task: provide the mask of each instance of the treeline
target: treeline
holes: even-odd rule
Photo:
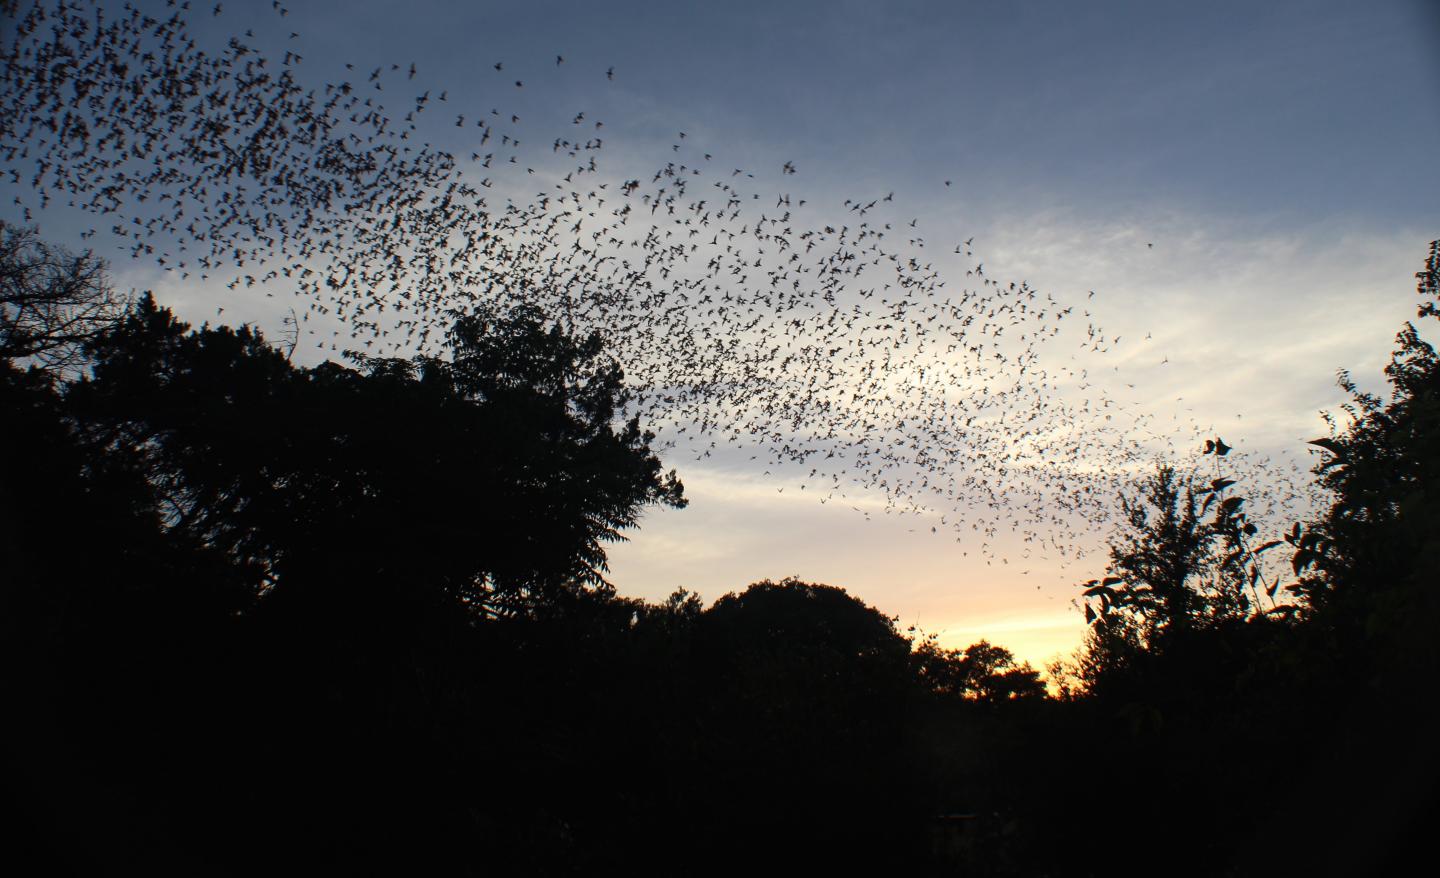
[[[597,337],[571,338],[534,312],[457,316],[445,358],[367,359],[302,368],[251,328],[188,327],[150,299],[117,300],[94,259],[50,248],[25,229],[0,228],[0,517],[3,659],[12,857],[43,873],[253,874],[285,867],[353,874],[682,874],[782,870],[995,875],[1232,874],[1302,870],[1381,874],[1416,847],[1434,813],[1433,697],[1440,574],[1440,358],[1408,327],[1390,369],[1391,399],[1352,392],[1352,423],[1338,425],[1316,474],[1336,500],[1326,515],[1269,540],[1245,519],[1239,488],[1226,479],[1162,470],[1124,507],[1132,532],[1115,545],[1108,575],[1085,586],[1093,621],[1089,639],[1048,696],[1038,673],[990,643],[946,651],[838,588],[792,580],[757,583],[706,606],[683,590],[658,604],[618,596],[605,580],[605,551],[649,506],[685,504],[638,421],[623,422],[624,377]],[[1421,278],[1422,316],[1434,316],[1439,260],[1434,249]],[[1293,583],[1267,578],[1261,556],[1288,552]]]

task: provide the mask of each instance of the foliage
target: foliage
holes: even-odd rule
[[[838,588],[789,578],[776,582],[765,580],[718,599],[700,618],[698,649],[705,662],[701,672],[726,706],[716,716],[736,737],[781,740],[805,749],[807,762],[824,753],[859,745],[888,747],[893,713],[906,687],[910,642],[895,630],[893,620]],[[803,758],[798,751],[788,758]]]
[[[930,636],[916,645],[912,657],[920,684],[937,695],[957,697],[991,704],[1022,699],[1044,697],[1045,686],[1038,672],[1027,663],[1017,663],[1013,654],[1009,650],[982,640],[964,649],[944,649]]]
[[[35,229],[16,227],[0,221],[0,359],[28,360],[41,367],[58,372],[74,371],[81,363],[83,345],[119,318],[126,304],[107,282],[104,263],[88,251],[77,256],[41,241]]]
[[[528,312],[458,321],[449,357],[296,368],[248,327],[190,329],[147,297],[85,344],[85,378],[0,361],[0,450],[13,465],[0,472],[0,688],[15,737],[16,819],[39,829],[12,858],[94,872],[97,866],[250,875],[282,857],[334,872],[572,873],[735,872],[762,856],[775,868],[1074,875],[1379,872],[1428,841],[1439,774],[1427,737],[1440,716],[1416,683],[1436,671],[1440,358],[1411,325],[1399,336],[1387,399],[1350,391],[1349,423],[1322,440],[1316,476],[1335,498],[1326,514],[1263,543],[1218,465],[1231,448],[1212,438],[1213,479],[1161,467],[1121,504],[1129,528],[1116,539],[1106,576],[1087,585],[1093,624],[1066,697],[1047,699],[1036,671],[984,640],[960,651],[908,638],[890,617],[839,588],[793,579],[759,581],[708,606],[684,589],[657,603],[619,596],[603,584],[603,548],[652,503],[684,503],[636,422],[617,423],[622,377],[598,338],[574,338]],[[1262,609],[1280,591],[1259,560],[1289,542],[1298,604]],[[120,803],[96,821],[87,810],[94,801]]]
[[[66,392],[78,428],[102,457],[131,454],[154,487],[171,537],[222,552],[266,590],[290,578],[332,577],[337,556],[356,579],[402,578],[441,589],[485,612],[515,611],[525,599],[573,585],[603,584],[604,542],[619,538],[649,503],[684,506],[683,489],[674,473],[664,474],[636,420],[614,428],[615,409],[622,397],[620,371],[600,355],[598,338],[576,342],[525,313],[493,325],[460,322],[453,339],[453,360],[363,360],[363,372],[330,363],[298,370],[249,327],[191,330],[147,297],[120,324],[92,341],[93,372]]]
[[[1440,627],[1440,606],[1434,584],[1440,580],[1440,356],[1408,322],[1396,338],[1396,346],[1385,372],[1390,388],[1389,399],[1360,391],[1347,372],[1340,375],[1340,385],[1351,398],[1343,408],[1349,423],[1332,425],[1331,435],[1311,441],[1324,455],[1314,469],[1319,483],[1335,497],[1330,509],[1316,521],[1292,527],[1286,539],[1294,548],[1293,569],[1300,578],[1292,589],[1305,599],[1316,628],[1357,651],[1379,654],[1390,673],[1440,669],[1435,633]],[[1418,273],[1420,295],[1435,299],[1440,266],[1440,241],[1431,245],[1425,271]],[[1419,317],[1440,317],[1433,300],[1419,307]]]
[[[1218,469],[1209,485],[1164,469],[1147,481],[1141,503],[1124,501],[1132,532],[1114,546],[1109,577],[1086,584],[1092,630],[1071,668],[1071,700],[1084,737],[1099,742],[1085,757],[1149,777],[1141,810],[1121,790],[1088,787],[1096,813],[1122,813],[1137,864],[1186,849],[1189,869],[1198,874],[1326,871],[1388,875],[1404,850],[1416,851],[1437,810],[1437,766],[1424,737],[1438,719],[1432,699],[1415,695],[1415,682],[1440,672],[1440,542],[1440,493],[1435,488],[1440,450],[1440,359],[1412,324],[1405,325],[1387,370],[1389,398],[1361,392],[1346,372],[1340,375],[1348,421],[1310,444],[1323,454],[1313,473],[1334,500],[1316,521],[1294,524],[1282,539],[1259,542]],[[1298,581],[1284,588],[1297,602],[1260,611],[1257,586],[1273,599],[1281,583],[1263,575],[1257,557],[1288,543]],[[1420,276],[1419,293],[1431,301],[1436,295],[1437,241]],[[1080,844],[1089,832],[1077,821],[1062,836]],[[1230,449],[1218,439],[1207,442],[1206,453],[1223,457]],[[1240,791],[1254,806],[1237,809],[1232,791]],[[1433,301],[1424,302],[1419,316],[1436,316]],[[1345,804],[1369,802],[1361,815]],[[1284,746],[1285,760],[1268,758]]]
[[[1256,528],[1243,509],[1245,499],[1228,491],[1235,483],[1220,474],[1218,462],[1231,448],[1218,438],[1206,442],[1205,454],[1216,456],[1216,474],[1207,482],[1196,474],[1181,475],[1175,468],[1164,464],[1140,484],[1138,494],[1120,498],[1125,526],[1111,545],[1108,575],[1084,583],[1085,615],[1092,627],[1074,668],[1078,685],[1091,686],[1107,673],[1118,672],[1192,634],[1233,626],[1263,609],[1257,586],[1263,587],[1274,609],[1275,583],[1267,581],[1260,557],[1280,544],[1278,540],[1255,545]]]
[[[1086,583],[1086,614],[1094,629],[1080,660],[1087,680],[1142,653],[1163,650],[1168,633],[1232,622],[1260,609],[1256,585],[1264,586],[1273,614],[1304,614],[1314,630],[1329,629],[1333,636],[1392,638],[1400,628],[1413,629],[1406,641],[1418,645],[1437,617],[1428,583],[1435,581],[1440,525],[1436,464],[1440,459],[1440,358],[1412,324],[1406,323],[1385,373],[1390,385],[1389,399],[1361,391],[1346,371],[1338,382],[1350,399],[1343,407],[1348,423],[1309,443],[1325,455],[1313,470],[1319,483],[1335,500],[1319,521],[1295,524],[1281,539],[1253,545],[1257,530],[1241,510],[1245,499],[1226,494],[1234,482],[1221,476],[1217,461],[1231,450],[1219,438],[1207,442],[1205,452],[1217,460],[1215,478],[1206,486],[1163,465],[1143,486],[1140,498],[1121,498],[1129,530],[1112,547],[1108,576]],[[1278,581],[1266,582],[1258,556],[1285,543],[1293,548],[1290,566],[1300,579],[1284,589],[1299,600],[1298,605],[1274,605]],[[1431,243],[1424,270],[1418,273],[1419,318],[1440,317],[1435,301],[1440,291],[1440,242]]]

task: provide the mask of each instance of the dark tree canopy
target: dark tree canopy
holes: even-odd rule
[[[1347,423],[1333,425],[1332,435],[1311,441],[1324,455],[1313,470],[1320,484],[1334,496],[1333,504],[1319,520],[1293,528],[1285,538],[1295,549],[1292,567],[1300,579],[1292,588],[1304,598],[1316,624],[1357,649],[1385,656],[1384,677],[1398,680],[1401,668],[1424,677],[1440,669],[1435,631],[1440,627],[1440,449],[1440,356],[1409,322],[1400,333],[1385,373],[1390,389],[1388,398],[1360,391],[1348,373],[1341,373],[1340,384],[1350,398],[1344,409]],[[1420,318],[1440,318],[1435,301],[1440,294],[1440,241],[1432,244],[1425,269],[1418,274],[1418,293],[1427,299],[1418,309]]]
[[[1105,576],[1085,585],[1094,627],[1066,688],[1050,699],[1036,671],[985,640],[958,650],[897,630],[894,619],[840,588],[793,579],[759,581],[708,606],[682,589],[660,604],[618,595],[604,583],[604,551],[649,505],[685,503],[637,421],[622,422],[622,375],[598,336],[576,337],[525,309],[456,320],[446,358],[365,359],[300,369],[249,327],[191,329],[147,297],[84,337],[77,370],[0,357],[0,551],[0,693],[14,736],[4,818],[22,842],[6,854],[38,874],[71,870],[254,875],[281,859],[345,873],[733,874],[762,861],[774,870],[999,875],[1385,874],[1427,844],[1437,810],[1436,707],[1422,684],[1439,670],[1437,462],[1440,451],[1440,358],[1412,325],[1400,333],[1385,397],[1360,393],[1347,376],[1348,419],[1314,444],[1330,509],[1266,541],[1223,469],[1228,444],[1206,443],[1214,477],[1162,467],[1118,503],[1129,528],[1117,535]],[[1282,585],[1262,559],[1286,554],[1295,582]],[[1433,298],[1434,252],[1420,290]]]
[[[1090,786],[1093,813],[1121,815],[1138,862],[1153,862],[1185,849],[1192,874],[1303,872],[1398,875],[1405,851],[1418,851],[1440,812],[1440,766],[1428,741],[1438,716],[1424,685],[1440,667],[1440,358],[1413,324],[1405,324],[1385,372],[1389,395],[1366,394],[1342,371],[1339,385],[1349,398],[1329,435],[1314,440],[1317,482],[1332,498],[1328,509],[1314,521],[1294,523],[1279,539],[1263,540],[1241,512],[1244,502],[1217,468],[1228,447],[1217,439],[1206,444],[1218,472],[1210,484],[1163,468],[1145,483],[1142,502],[1122,501],[1132,528],[1113,545],[1109,576],[1085,584],[1093,627],[1072,671],[1081,687],[1075,702],[1096,717],[1085,726],[1099,743],[1073,755],[1084,764],[1111,766],[1143,776],[1147,809],[1139,810],[1120,788]],[[1419,275],[1420,318],[1434,317],[1439,241]],[[1286,584],[1261,570],[1260,554],[1286,550]],[[1233,791],[1243,791],[1263,818],[1247,816]],[[1079,845],[1090,833],[1077,821],[1066,838]]]
[[[922,685],[938,695],[959,697],[990,703],[1044,697],[1046,690],[1039,673],[1027,663],[1017,662],[1013,653],[1006,648],[981,640],[964,649],[943,649],[932,639],[926,639],[916,646],[913,655],[917,675]]]
[[[486,612],[511,611],[552,589],[603,583],[605,542],[620,538],[649,503],[684,506],[683,489],[674,473],[664,474],[636,420],[615,426],[615,412],[622,395],[620,370],[601,355],[599,338],[574,341],[525,312],[495,323],[461,321],[453,335],[453,359],[363,360],[359,370],[330,363],[311,369],[295,368],[254,330],[221,328],[192,331],[147,297],[126,318],[92,342],[93,374],[69,387],[66,397],[87,440],[107,454],[132,454],[148,474],[171,536],[218,550],[253,574],[258,591],[279,587],[290,577],[335,576],[337,560],[358,580],[399,579],[443,590]]]
[[[0,359],[25,360],[52,370],[74,369],[81,363],[83,345],[120,316],[126,303],[107,282],[104,263],[89,252],[75,255],[41,241],[35,229],[15,227],[0,221]]]

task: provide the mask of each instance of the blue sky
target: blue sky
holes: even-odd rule
[[[424,75],[481,93],[509,83],[489,68],[494,60],[509,59],[508,70],[546,87],[545,101],[590,98],[595,90],[555,75],[550,61],[560,52],[574,68],[617,69],[616,88],[635,100],[626,109],[658,123],[679,122],[759,151],[806,153],[810,173],[830,182],[869,177],[919,186],[929,173],[965,183],[967,197],[986,203],[1119,203],[1177,199],[1209,210],[1298,215],[1344,211],[1377,218],[1420,214],[1434,202],[1435,176],[1425,174],[1440,127],[1432,111],[1440,82],[1439,13],[1428,3],[944,2],[852,3],[348,3],[338,23],[331,3],[294,3],[291,21],[308,42],[346,57],[417,59]],[[324,63],[322,54],[308,58],[312,70]]]
[[[455,112],[519,114],[542,146],[578,112],[605,122],[606,160],[616,169],[663,164],[684,130],[685,146],[741,168],[799,169],[786,184],[844,222],[843,199],[895,193],[896,209],[910,214],[937,244],[975,237],[974,252],[992,274],[1087,304],[1112,332],[1136,340],[1104,361],[1110,390],[1153,422],[1214,428],[1245,452],[1304,468],[1303,440],[1323,431],[1317,413],[1339,401],[1334,371],[1348,367],[1371,386],[1401,321],[1413,313],[1412,277],[1430,240],[1440,235],[1440,5],[1424,2],[1161,2],[631,3],[292,2],[283,21],[266,4],[229,1],[222,16],[196,15],[195,30],[208,39],[253,26],[262,45],[302,53],[301,74],[321,83],[393,63],[419,65],[413,89],[447,90]],[[1096,536],[1087,559],[981,558],[929,533],[928,522],[820,504],[785,488],[787,473],[764,475],[739,455],[696,461],[679,445],[669,454],[694,498],[689,510],[652,513],[611,558],[619,590],[654,598],[685,585],[712,599],[755,579],[793,574],[841,586],[960,647],[984,635],[1037,662],[1074,646],[1082,629],[1073,587],[1103,567],[1103,538]],[[113,268],[123,284],[152,289],[196,321],[210,317],[225,292],[179,281],[116,255]],[[227,313],[277,330],[281,312],[262,299],[227,300]],[[470,151],[454,128],[441,124],[425,133],[462,156]],[[62,240],[73,220],[56,213],[41,228]]]

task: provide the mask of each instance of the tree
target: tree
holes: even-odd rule
[[[706,695],[700,721],[706,732],[707,755],[696,783],[711,792],[707,832],[720,845],[719,827],[743,828],[753,845],[799,852],[814,860],[837,852],[886,847],[875,840],[887,838],[915,804],[901,793],[906,780],[893,770],[900,758],[906,698],[912,689],[908,660],[910,646],[889,617],[836,587],[790,579],[756,582],[742,592],[724,595],[701,615],[696,633],[696,687]],[[859,832],[871,840],[865,846],[855,843]]]
[[[600,333],[574,339],[533,306],[519,306],[501,318],[469,316],[458,319],[449,337],[452,356],[447,360],[424,358],[417,361],[423,380],[441,384],[445,398],[463,400],[489,414],[490,441],[500,442],[505,468],[521,481],[514,493],[525,498],[527,528],[508,528],[520,555],[570,561],[536,569],[529,561],[519,571],[496,570],[491,584],[503,590],[541,583],[553,587],[570,581],[603,586],[606,561],[603,543],[625,539],[621,532],[637,525],[640,511],[653,504],[684,508],[683,486],[673,470],[665,474],[650,447],[654,434],[640,429],[638,416],[617,425],[617,418],[629,399],[620,365],[604,354]]]
[[[1080,649],[1071,660],[1058,662],[1050,668],[1062,692],[1095,694],[1104,687],[1131,711],[1136,724],[1159,722],[1159,701],[1187,712],[1224,689],[1273,673],[1279,645],[1275,635],[1292,623],[1301,606],[1275,600],[1281,585],[1265,554],[1284,544],[1282,540],[1258,541],[1258,529],[1245,510],[1246,499],[1231,491],[1234,481],[1221,475],[1220,462],[1232,449],[1219,437],[1206,441],[1203,454],[1215,461],[1214,477],[1207,480],[1195,472],[1184,475],[1164,464],[1139,484],[1137,494],[1121,497],[1124,526],[1113,539],[1106,576],[1083,583],[1088,632]]]
[[[1358,659],[1363,655],[1381,662],[1380,667],[1356,666],[1365,678],[1385,666],[1387,680],[1440,670],[1440,655],[1434,647],[1440,626],[1440,540],[1440,355],[1421,337],[1415,325],[1407,322],[1396,338],[1396,346],[1385,372],[1390,388],[1389,399],[1360,391],[1348,373],[1341,373],[1340,385],[1351,398],[1344,408],[1348,424],[1333,424],[1330,436],[1311,441],[1325,455],[1312,471],[1335,501],[1319,520],[1293,527],[1286,539],[1294,546],[1293,567],[1300,580],[1291,588],[1306,601],[1313,623]],[[1427,299],[1418,309],[1419,319],[1440,318],[1440,243],[1432,241],[1424,270],[1418,273],[1418,293]]]
[[[104,263],[88,251],[76,256],[40,240],[35,229],[17,227],[0,221],[0,359],[32,361],[35,365],[57,372],[73,371],[81,362],[83,345],[116,321],[124,311],[125,300],[112,289],[106,276]]]
[[[409,860],[417,847],[445,856],[489,838],[472,815],[554,806],[553,792],[535,785],[536,764],[600,767],[557,776],[577,798],[585,776],[624,780],[632,766],[593,754],[597,742],[623,733],[626,704],[664,704],[623,684],[653,653],[660,668],[699,614],[698,602],[681,595],[662,609],[612,598],[603,582],[604,544],[635,524],[644,505],[685,503],[679,479],[663,470],[638,422],[616,423],[621,375],[596,338],[575,340],[522,313],[457,330],[452,357],[297,368],[250,328],[190,328],[147,296],[85,346],[89,375],[69,381],[0,361],[1,444],[13,465],[0,474],[0,542],[7,563],[0,584],[7,703],[36,774],[20,788],[49,792],[58,777],[83,800],[102,774],[134,792],[138,817],[113,821],[115,837],[159,816],[180,848],[206,856],[231,847],[235,830],[263,810],[268,836],[246,853],[258,861],[283,848],[344,860],[363,838],[385,836],[381,854]],[[517,825],[559,834],[559,822],[521,811]],[[514,770],[480,766],[476,751],[503,752]],[[113,839],[94,826],[97,861]],[[629,640],[638,617],[648,653]],[[76,816],[61,808],[57,826]]]
[[[1261,577],[1258,554],[1273,547],[1274,543],[1252,549],[1247,540],[1258,531],[1243,512],[1244,498],[1227,494],[1233,482],[1218,475],[1206,485],[1194,475],[1181,476],[1174,467],[1162,465],[1140,484],[1137,495],[1121,497],[1124,526],[1110,547],[1110,563],[1105,577],[1085,583],[1086,617],[1093,627],[1081,660],[1081,676],[1091,680],[1106,669],[1123,667],[1141,651],[1160,651],[1169,640],[1243,619],[1256,607],[1255,586]],[[1221,440],[1209,440],[1206,453],[1222,456],[1230,449]]]
[[[1027,663],[1017,663],[1013,654],[1006,648],[981,640],[963,650],[942,648],[932,639],[925,639],[915,648],[912,659],[922,686],[935,694],[958,697],[988,703],[997,703],[1044,696],[1046,690],[1038,672]]]
[[[94,370],[66,392],[70,410],[98,456],[133,455],[155,489],[170,537],[219,551],[249,573],[262,593],[291,582],[424,584],[485,614],[513,612],[557,589],[604,585],[605,542],[621,538],[647,504],[684,505],[683,488],[673,472],[665,474],[637,420],[614,424],[623,396],[620,368],[603,356],[598,336],[576,341],[525,311],[491,322],[460,320],[452,336],[451,359],[362,359],[358,370],[331,363],[299,370],[249,327],[191,330],[147,297],[120,324],[93,340]]]

